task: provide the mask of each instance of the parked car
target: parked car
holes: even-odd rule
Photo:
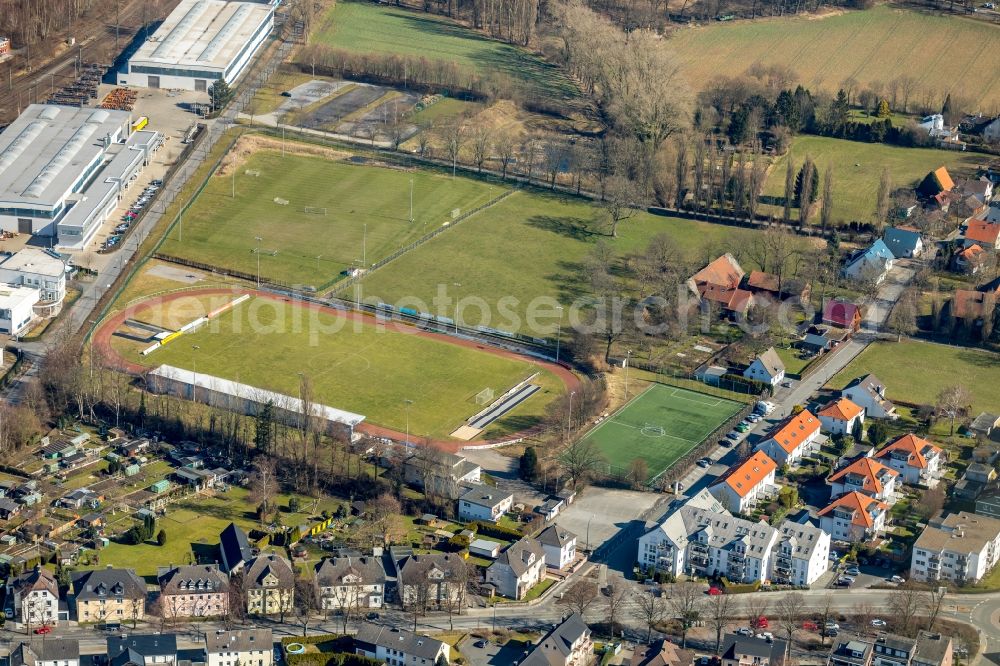
[[[48,634],[53,630],[49,625],[44,625],[39,627],[34,630],[34,634],[39,635],[43,635]]]
[[[848,567],[845,571],[846,574],[850,576],[859,576],[861,572],[860,572],[859,568],[855,567]]]
[[[734,430],[727,433],[726,438],[727,438],[737,443],[741,438],[741,433],[736,430]]]
[[[769,629],[769,622],[767,616],[760,616],[757,620],[756,625],[758,629]]]
[[[735,444],[732,440],[725,438],[719,440],[718,444],[723,447],[731,447]]]
[[[818,623],[811,621],[804,621],[802,627],[805,631],[818,631],[819,627]]]
[[[483,649],[487,647],[489,643],[485,640],[483,640],[482,639],[475,642],[474,645],[476,648]]]
[[[902,577],[897,575],[893,575],[890,579],[890,582],[898,584],[904,584],[906,581],[906,579]]]
[[[716,596],[724,594],[723,590],[720,587],[712,586],[707,590],[707,594],[711,596]]]
[[[704,468],[708,468],[709,467],[713,464],[712,461],[706,458],[705,458],[698,460],[696,464],[700,467]]]
[[[887,622],[883,620],[878,618],[871,619],[871,627],[887,627]]]
[[[838,623],[831,621],[827,621],[824,627],[828,630],[835,629],[839,631],[840,627]]]
[[[740,636],[749,637],[753,636],[753,632],[750,628],[744,627],[736,629],[735,634]]]
[[[736,430],[741,433],[745,433],[750,430],[750,425],[741,423],[737,427],[736,425]]]

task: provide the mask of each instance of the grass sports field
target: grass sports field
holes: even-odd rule
[[[582,274],[584,263],[599,241],[607,242],[618,257],[645,247],[656,234],[668,234],[677,247],[697,264],[746,242],[756,232],[689,220],[639,213],[620,224],[618,238],[610,237],[605,211],[582,200],[522,190],[374,272],[364,280],[364,298],[395,304],[406,296],[430,304],[441,288],[454,300],[441,313],[451,317],[459,299],[484,299],[492,316],[488,326],[548,337],[556,332],[556,318],[546,317],[533,327],[526,318],[532,300],[542,296],[548,300],[538,312],[556,313],[556,302],[566,305],[587,294],[588,284]],[[462,314],[466,323],[478,324],[479,310],[471,305]],[[503,316],[499,298],[514,298],[517,303],[507,303],[511,316]],[[567,307],[564,317],[571,315]]]
[[[451,219],[453,209],[469,210],[488,201],[491,191],[488,183],[424,171],[360,165],[338,160],[264,150],[254,153],[235,170],[236,198],[232,198],[232,175],[215,174],[159,250],[165,253],[254,275],[257,269],[256,237],[261,237],[260,274],[290,284],[323,286],[363,259],[371,264]],[[409,222],[410,183],[412,179],[414,222]],[[325,214],[304,212],[307,207],[327,210]],[[290,202],[283,206],[273,202],[276,197]],[[502,191],[499,186],[493,186],[494,197]],[[247,175],[246,171],[259,172],[259,176]]]
[[[647,464],[651,479],[656,477],[699,444],[714,430],[742,408],[740,403],[684,389],[658,384],[653,384],[618,412],[588,433],[587,438],[595,442],[609,464],[626,470],[635,458],[643,459]]]
[[[693,85],[706,84],[719,74],[737,75],[753,63],[786,65],[797,74],[798,81],[815,92],[823,90],[834,94],[845,79],[853,76],[863,87],[877,81],[885,84],[900,76],[911,76],[916,80],[919,94],[911,94],[911,100],[923,100],[927,93],[938,107],[947,93],[970,100],[969,108],[995,108],[1000,102],[1000,71],[994,66],[1000,59],[1000,27],[965,18],[905,10],[883,5],[868,10],[831,13],[823,18],[808,16],[716,23],[675,31],[668,45],[681,57],[687,78]]]
[[[409,431],[416,436],[445,437],[483,407],[475,402],[476,394],[489,386],[498,395],[539,370],[536,364],[434,339],[349,320],[331,313],[314,311],[283,301],[255,298],[232,309],[198,331],[184,336],[143,358],[136,352],[149,344],[113,338],[113,347],[127,360],[150,366],[166,364],[234,380],[297,397],[300,390],[300,372],[309,379],[316,402],[365,415],[369,422],[402,431],[407,427],[406,400],[413,400],[409,413]],[[564,390],[559,379],[544,371],[537,381],[543,389],[487,429],[483,437],[499,436],[535,425],[548,403]],[[146,321],[157,319],[157,312],[139,310],[134,317]]]
[[[776,198],[778,205],[763,208],[780,215],[783,200],[786,165],[790,154],[798,170],[808,155],[812,157],[820,171],[821,183],[827,169],[833,168],[834,219],[842,221],[870,221],[874,215],[878,188],[883,168],[888,167],[895,187],[911,187],[919,183],[928,172],[943,165],[947,167],[955,179],[963,175],[970,175],[976,166],[983,163],[986,156],[976,153],[926,148],[908,148],[805,135],[794,138],[790,153],[777,159],[771,168],[764,189],[764,196]],[[818,223],[818,211],[812,218]]]
[[[996,388],[1000,383],[1000,355],[988,351],[911,340],[900,342],[877,342],[872,344],[828,383],[828,388],[841,389],[855,378],[872,372],[887,386],[886,395],[891,400],[899,400],[917,404],[933,405],[941,389],[958,384],[964,385],[971,392],[973,403],[973,417],[980,412],[1000,413],[1000,392]],[[919,368],[919,378],[914,379],[914,368]]]
[[[422,57],[432,61],[445,61],[481,75],[502,75],[520,84],[533,93],[557,98],[574,97],[579,93],[568,78],[556,67],[518,47],[484,37],[443,17],[387,5],[347,1],[337,3],[327,12],[318,28],[312,32],[311,41],[352,52]]]

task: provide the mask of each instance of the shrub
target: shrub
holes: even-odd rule
[[[496,538],[517,540],[523,537],[521,531],[491,523],[479,521],[474,521],[467,525],[468,528],[479,534]]]

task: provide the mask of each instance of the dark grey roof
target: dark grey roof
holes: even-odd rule
[[[493,509],[492,508],[513,497],[512,493],[504,491],[482,484],[470,484],[467,490],[460,496],[460,500],[473,504]]]
[[[234,523],[230,523],[220,534],[220,548],[222,560],[222,570],[228,573],[237,568],[251,558],[253,554],[246,533]]]
[[[511,545],[499,555],[495,562],[491,564],[490,568],[504,565],[508,565],[518,579],[532,566],[545,559],[544,550],[538,540],[524,537]]]
[[[179,566],[161,569],[158,575],[158,582],[163,594],[187,594],[212,593],[226,591],[229,587],[229,578],[221,573],[216,564],[209,565],[195,565]]]
[[[168,633],[166,634],[129,634],[125,636],[107,636],[107,653],[109,658],[113,660],[121,656],[130,654],[144,657],[155,656],[165,656],[176,657],[177,647],[176,635]]]
[[[250,561],[246,565],[245,581],[248,589],[255,589],[262,586],[263,580],[267,575],[272,574],[277,578],[279,588],[291,589],[295,582],[294,572],[289,562],[285,559],[273,553],[262,554]]]
[[[48,638],[33,645],[26,643],[22,643],[10,653],[9,662],[11,666],[34,666],[37,661],[64,661],[79,660],[80,654],[79,641],[75,639],[53,638]]]
[[[923,664],[940,664],[945,663],[946,659],[952,652],[952,639],[948,636],[937,633],[933,633],[922,631],[919,635],[917,641],[917,650],[914,661]]]
[[[397,570],[403,584],[412,585],[417,581],[426,579],[433,569],[437,569],[441,571],[448,577],[461,579],[465,569],[465,561],[458,554],[429,553],[431,554],[406,555],[398,561]]]
[[[73,574],[71,586],[76,599],[85,601],[109,597],[120,597],[132,599],[146,597],[146,586],[144,581],[138,577],[133,569],[121,569],[107,568],[95,570],[77,572]]]
[[[764,639],[753,637],[746,637],[734,635],[727,635],[724,640],[721,656],[725,659],[737,659],[739,655],[744,655],[772,660],[785,654],[786,641],[779,639],[775,639],[770,643]]]
[[[397,650],[406,654],[429,660],[430,664],[436,659],[444,643],[435,639],[403,629],[364,622],[359,626],[355,641],[372,646],[381,646]]]
[[[543,636],[533,650],[520,662],[520,666],[564,666],[567,656],[571,653],[573,644],[589,632],[589,628],[578,613],[573,613]]]
[[[333,558],[325,558],[315,566],[315,581],[321,587],[334,587],[341,584],[341,580],[345,575],[352,574],[359,576],[363,585],[384,584],[386,579],[385,572],[379,559],[372,557],[335,557]]]
[[[572,542],[577,539],[577,535],[566,529],[553,524],[541,532],[537,538],[539,542],[545,545],[560,547]]]
[[[241,652],[246,652],[254,650],[272,650],[272,630],[268,628],[256,628],[248,629],[224,631],[220,630],[206,632],[206,651],[213,654],[226,651]]]

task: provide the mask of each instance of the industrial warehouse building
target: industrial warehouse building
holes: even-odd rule
[[[239,77],[272,31],[274,19],[274,8],[271,4],[252,2],[227,2],[220,0],[183,0],[151,37],[129,58],[124,70],[118,73],[117,84],[141,87],[206,91],[218,78],[230,83]]]
[[[160,133],[149,131],[131,132],[129,112],[121,111],[35,104],[30,106],[0,134],[0,228],[12,232],[58,237],[59,244],[70,248],[81,247],[88,241],[116,207],[124,191],[136,177],[160,142]]]

